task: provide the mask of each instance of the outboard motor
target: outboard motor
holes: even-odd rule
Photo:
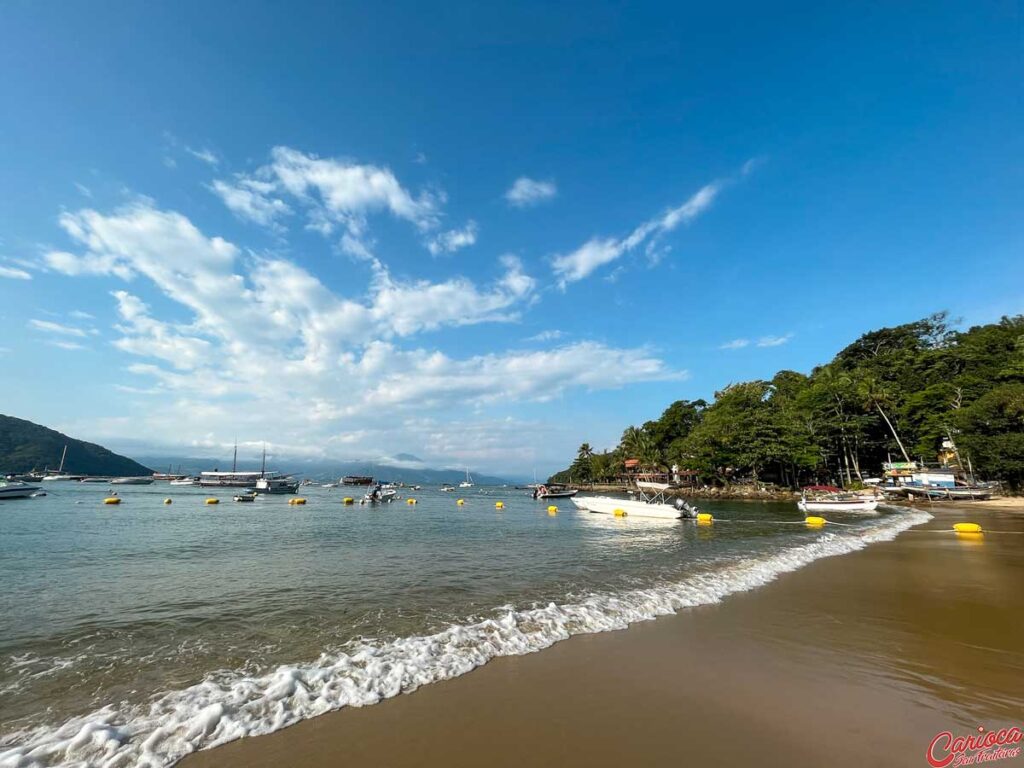
[[[681,516],[687,519],[695,519],[698,513],[697,509],[689,504],[686,500],[677,497],[674,502],[674,506],[681,514]]]

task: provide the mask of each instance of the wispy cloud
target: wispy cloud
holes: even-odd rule
[[[66,350],[75,351],[88,349],[84,345],[74,342],[62,340],[50,340],[45,343],[51,346]]]
[[[738,338],[720,345],[718,349],[727,350],[739,350],[753,345],[760,348],[766,348],[777,347],[786,344],[794,337],[794,333],[789,333],[780,336],[774,335],[767,335],[754,340],[746,338]]]
[[[745,338],[738,338],[720,345],[719,349],[728,350],[736,350],[744,348],[750,345],[750,340]]]
[[[710,208],[723,188],[734,179],[718,179],[705,185],[680,205],[669,209],[662,214],[639,225],[625,238],[604,237],[593,237],[572,252],[556,256],[551,263],[560,288],[564,289],[569,284],[584,279],[596,270],[643,246],[649,264],[653,266],[660,262],[666,252],[660,245],[660,239],[680,226],[690,224]],[[746,176],[755,166],[749,160],[740,171],[740,176]]]
[[[594,237],[571,253],[558,256],[553,260],[552,265],[560,286],[564,289],[567,284],[584,279],[601,266],[612,262],[645,244],[649,254],[656,252],[658,240],[661,236],[676,229],[680,224],[689,224],[710,207],[723,185],[723,181],[715,181],[703,187],[679,206],[670,209],[660,216],[643,223],[628,236],[622,239]]]
[[[530,207],[551,199],[557,195],[557,188],[554,180],[536,180],[524,176],[516,179],[512,185],[506,192],[504,196],[510,206],[520,208]]]
[[[32,275],[28,271],[21,269],[11,267],[7,267],[0,265],[0,278],[23,280],[32,280]]]
[[[195,149],[186,145],[185,151],[190,155],[211,166],[217,167],[220,161],[217,155],[211,150],[206,148]]]
[[[28,321],[28,326],[36,330],[53,334],[84,338],[90,335],[84,330],[79,328],[45,320],[32,319]]]
[[[764,348],[775,347],[783,345],[787,343],[793,338],[794,334],[792,333],[787,333],[787,334],[780,336],[769,335],[759,338],[756,346]]]
[[[527,338],[526,341],[539,342],[555,341],[562,338],[566,335],[564,331],[555,329],[543,331],[533,336]]]
[[[446,253],[452,253],[462,248],[474,245],[477,239],[478,227],[475,221],[470,220],[463,228],[450,230],[439,234],[427,242],[427,247],[431,254],[435,256]]]

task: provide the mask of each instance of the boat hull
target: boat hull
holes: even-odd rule
[[[593,513],[615,515],[617,510],[621,510],[627,516],[663,519],[677,519],[681,518],[681,512],[671,505],[665,504],[650,504],[639,501],[609,497],[579,496],[571,498],[573,503],[580,510]]]
[[[879,501],[872,499],[853,499],[838,501],[826,501],[802,500],[798,502],[798,508],[803,512],[831,512],[835,511],[846,512],[863,512],[868,513],[875,512]]]
[[[578,492],[577,488],[572,490],[548,492],[539,494],[535,497],[541,499],[558,498],[573,498]]]
[[[41,489],[39,487],[25,484],[20,484],[16,485],[12,483],[0,488],[0,499],[28,498]]]

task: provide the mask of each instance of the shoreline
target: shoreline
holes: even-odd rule
[[[1024,520],[999,509],[982,509],[976,504],[931,509],[934,519],[895,538],[840,557],[826,557],[754,590],[619,631],[575,636],[539,653],[498,658],[471,673],[363,708],[335,711],[265,736],[245,738],[184,758],[181,766],[325,766],[351,762],[397,766],[520,765],[554,763],[600,765],[685,763],[738,765],[755,761],[794,765],[922,765],[927,742],[938,732],[1021,722],[1019,691],[1024,679],[1024,627],[1018,619],[1024,609],[1024,542],[1020,536],[995,533],[1000,530],[1024,531]],[[942,533],[955,520],[974,520],[993,532],[977,539]]]

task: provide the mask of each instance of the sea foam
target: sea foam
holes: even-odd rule
[[[191,687],[154,696],[148,706],[108,706],[55,727],[42,726],[4,735],[0,749],[0,767],[93,766],[168,766],[193,751],[212,747],[243,737],[269,733],[318,715],[349,706],[366,706],[430,683],[457,677],[499,656],[521,655],[541,650],[573,635],[615,630],[691,607],[720,601],[732,593],[753,589],[821,558],[849,553],[875,542],[891,540],[901,532],[932,518],[927,512],[909,511],[886,517],[867,528],[845,528],[839,533],[825,533],[811,542],[748,559],[671,584],[611,594],[595,594],[573,603],[520,610],[508,608],[501,616],[466,625],[454,625],[434,635],[399,639],[379,646],[366,645],[301,664],[282,666],[264,676],[251,676],[235,672],[217,672]]]

